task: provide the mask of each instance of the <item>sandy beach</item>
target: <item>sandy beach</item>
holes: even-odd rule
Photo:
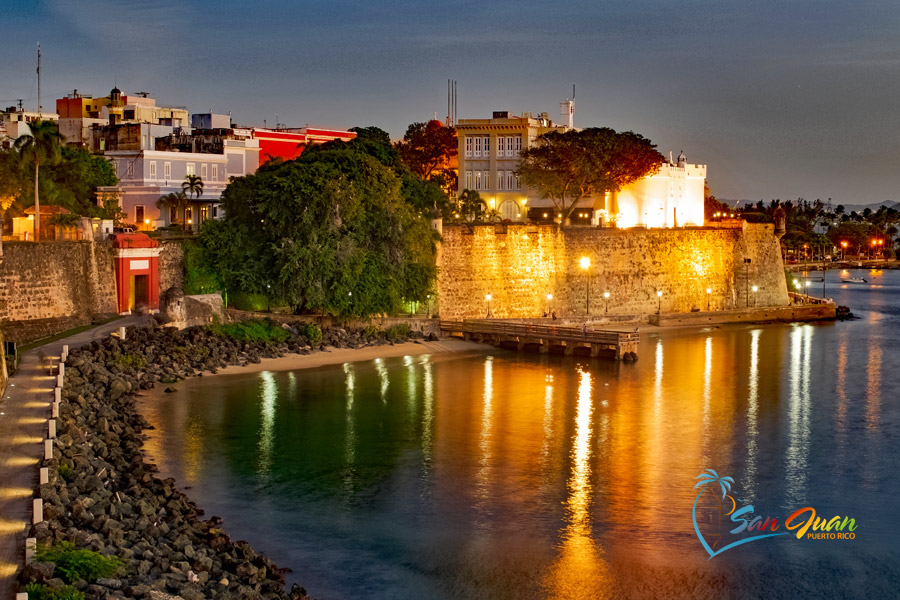
[[[460,352],[483,352],[491,347],[485,345],[456,339],[443,338],[439,341],[429,342],[409,342],[352,349],[339,349],[329,347],[325,352],[315,352],[307,355],[292,354],[279,358],[263,358],[260,363],[252,363],[245,366],[232,365],[219,370],[217,375],[228,375],[252,373],[264,371],[283,371],[315,368],[328,365],[400,356]]]

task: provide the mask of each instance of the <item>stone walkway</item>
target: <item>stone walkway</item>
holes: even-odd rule
[[[92,341],[103,338],[120,327],[138,325],[149,317],[129,316],[31,350],[20,357],[20,368],[12,378],[0,402],[0,600],[13,599],[15,595],[15,574],[24,557],[25,535],[32,519],[32,501],[37,486],[39,466],[43,456],[43,441],[46,437],[49,412],[56,380],[55,369],[53,375],[40,366],[38,352],[42,351],[57,364],[64,344],[72,350]]]

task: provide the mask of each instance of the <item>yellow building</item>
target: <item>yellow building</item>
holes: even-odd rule
[[[491,119],[460,119],[456,127],[459,144],[459,193],[466,189],[478,191],[490,210],[496,210],[503,220],[556,222],[560,217],[550,199],[542,198],[538,191],[521,186],[515,174],[521,150],[532,146],[540,135],[553,131],[565,132],[573,128],[574,101],[561,102],[561,123],[554,123],[545,112],[536,117],[527,112],[518,117],[505,112],[494,112]],[[617,193],[598,197],[588,196],[580,201],[570,218],[572,224],[625,227],[665,227],[702,226],[704,222],[704,187],[707,165],[688,164],[683,154],[661,164],[658,171],[624,188]]]

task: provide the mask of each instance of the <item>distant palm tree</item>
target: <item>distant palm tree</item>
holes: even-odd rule
[[[196,175],[187,175],[184,182],[182,184],[182,193],[187,193],[192,200],[196,194],[197,199],[203,194],[204,184],[202,178]]]
[[[157,204],[158,208],[170,207],[175,209],[176,217],[180,208],[183,213],[190,204],[190,201],[184,191],[180,192],[172,192],[162,196],[158,199]],[[183,228],[186,229],[186,219],[184,219]]]
[[[59,161],[61,154],[61,147],[64,137],[59,133],[58,126],[50,121],[36,120],[29,124],[32,134],[25,134],[16,139],[15,146],[22,158],[34,160],[35,170],[35,191],[34,195],[35,217],[34,227],[35,241],[40,241],[40,212],[39,189],[39,172],[41,163],[52,164]]]

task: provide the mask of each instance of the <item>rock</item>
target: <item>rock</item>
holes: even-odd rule
[[[20,572],[18,578],[21,583],[38,582],[44,582],[50,580],[53,576],[56,565],[50,562],[34,562],[25,566]]]
[[[223,577],[223,578],[218,581],[218,584],[222,586],[226,587],[229,585],[229,581],[228,579]]]
[[[107,588],[117,590],[122,587],[123,583],[120,579],[108,578],[100,578],[96,580],[96,584]]]

